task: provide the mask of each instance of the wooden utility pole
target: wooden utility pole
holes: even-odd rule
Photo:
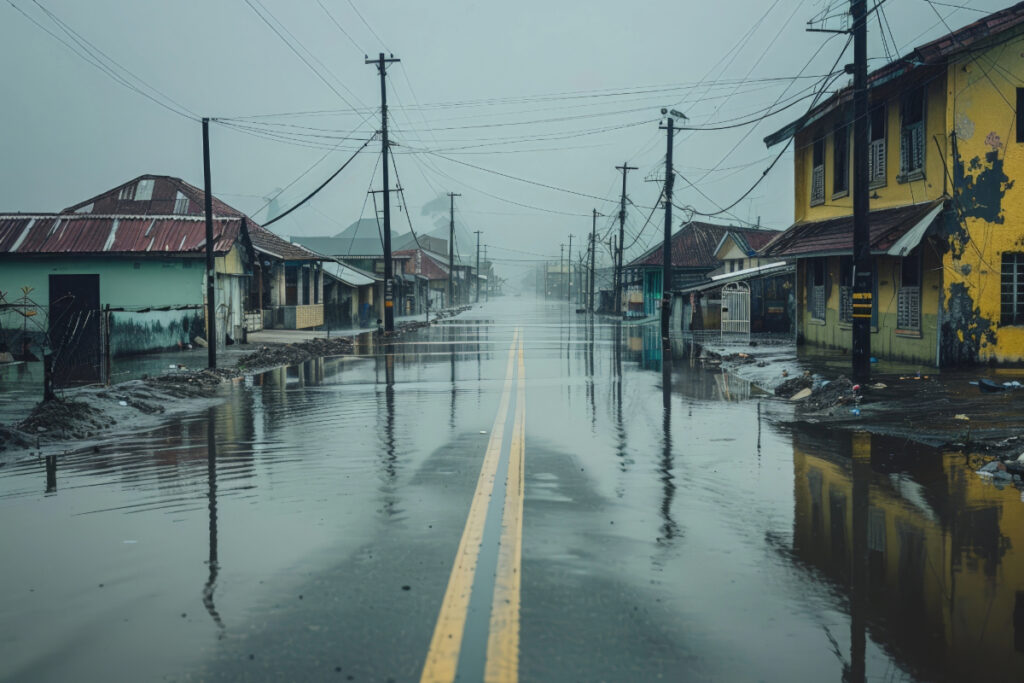
[[[560,286],[564,286],[564,254],[565,244],[561,242],[560,247],[559,277]]]
[[[453,295],[454,297],[454,287],[453,283],[454,271],[454,198],[462,194],[449,192],[450,202],[450,219],[449,242],[449,259],[448,294],[448,307],[454,306]]]
[[[664,127],[667,131],[666,173],[664,190],[665,194],[665,213],[662,257],[663,259],[661,309],[661,330],[663,349],[667,350],[669,345],[669,339],[671,308],[670,292],[672,279],[671,248],[671,225],[672,191],[674,178],[673,161],[673,146],[674,120],[677,115],[683,116],[674,111],[667,113],[667,121]]]
[[[615,312],[618,316],[622,314],[622,305],[621,301],[622,289],[623,252],[624,236],[624,226],[626,215],[626,186],[627,174],[629,170],[637,170],[637,167],[632,167],[625,163],[621,166],[615,168],[622,171],[622,188],[620,210],[619,217],[620,227],[618,239],[618,247],[615,260],[614,281]]]
[[[589,309],[590,313],[594,313],[595,309],[594,303],[595,289],[595,270],[596,246],[596,222],[598,215],[598,211],[593,208],[592,231],[590,239],[590,265],[589,288]]]
[[[852,303],[852,376],[854,383],[864,384],[870,377],[871,333],[870,329],[873,304],[873,266],[870,252],[868,174],[868,143],[867,32],[867,19],[866,0],[851,0],[850,8],[853,24],[854,62],[853,187],[853,265],[854,269]]]
[[[573,235],[569,236],[567,263],[568,270],[567,275],[567,293],[566,291],[567,302],[571,303],[572,281],[572,264],[571,255]]]
[[[488,268],[488,275],[487,284],[485,287],[485,301],[489,301],[489,293],[492,285],[491,280],[492,273],[490,268]],[[490,263],[487,256],[487,245],[484,245],[484,259],[485,263],[489,264]]]
[[[210,160],[209,133],[209,118],[203,117],[202,124],[204,170],[205,238],[207,318],[207,328],[208,368],[213,369],[217,368],[217,343],[215,289],[215,273],[214,240]]]
[[[477,230],[475,233],[477,237],[476,250],[476,280],[475,303],[479,303],[480,299],[480,237],[481,231]]]
[[[382,171],[383,191],[383,245],[384,267],[384,332],[392,332],[394,328],[394,280],[391,245],[389,170],[389,150],[387,120],[386,87],[386,69],[388,64],[401,61],[392,55],[386,59],[384,53],[379,53],[379,57],[373,60],[366,59],[364,64],[373,64],[377,66],[380,78],[381,96]]]

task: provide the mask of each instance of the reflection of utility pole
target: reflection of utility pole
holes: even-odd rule
[[[626,181],[628,170],[637,170],[637,167],[632,167],[625,163],[621,166],[615,168],[622,171],[622,189],[619,220],[620,218],[620,228],[618,238],[618,246],[615,264],[615,315],[622,315],[621,297],[623,258],[624,226],[626,214]]]
[[[45,457],[46,484],[45,493],[54,493],[57,491],[56,460],[56,455],[50,455]]]
[[[662,368],[663,424],[663,440],[662,461],[660,469],[663,488],[663,497],[661,505],[661,514],[663,519],[661,543],[667,544],[677,535],[677,525],[673,518],[671,509],[676,487],[674,483],[671,429],[671,390],[672,386],[671,369],[671,363],[667,362],[663,353]]]
[[[870,483],[871,467],[871,434],[866,432],[855,432],[852,436],[852,472],[853,476],[852,505],[852,551],[850,611],[851,645],[849,676],[844,676],[842,680],[854,683],[863,683],[866,679],[866,620],[869,572],[868,562],[869,544],[868,540],[869,528]]]
[[[382,122],[381,132],[382,138],[382,170],[383,192],[383,245],[385,289],[384,298],[384,332],[392,332],[394,328],[394,280],[391,248],[390,193],[388,173],[389,167],[389,150],[387,120],[386,87],[386,69],[388,64],[401,61],[392,56],[386,60],[384,53],[380,53],[376,60],[366,59],[364,64],[373,64],[377,66],[380,78]]]
[[[448,303],[449,307],[454,306],[453,296],[454,294],[453,284],[454,268],[454,198],[461,195],[457,193],[448,192],[450,199],[450,219],[449,242],[449,266],[448,289]]]
[[[214,591],[219,571],[218,550],[218,534],[216,464],[217,460],[215,426],[215,408],[209,408],[207,412],[208,483],[209,541],[208,578],[203,590],[203,604],[210,616],[220,629],[224,630],[224,624],[214,604]]]
[[[565,244],[561,242],[560,247],[560,254],[559,277],[559,282],[561,287],[564,287],[564,254]],[[559,291],[559,299],[561,293]]]
[[[488,267],[487,281],[485,285],[485,301],[489,301],[489,293],[492,285],[491,280],[492,274],[492,270],[489,265],[490,263],[488,259],[487,252],[487,245],[484,245],[484,260]]]

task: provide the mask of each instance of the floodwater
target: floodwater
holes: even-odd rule
[[[200,680],[419,680],[430,660],[464,681],[516,679],[491,676],[493,660],[510,662],[522,681],[1024,681],[1024,504],[1016,488],[999,489],[972,473],[979,456],[917,446],[902,440],[808,428],[794,433],[772,425],[790,409],[733,376],[695,367],[684,354],[663,363],[656,326],[622,326],[576,314],[564,303],[504,298],[380,349],[363,339],[355,357],[323,359],[273,371],[226,389],[224,404],[151,432],[123,436],[92,452],[5,462],[0,475],[0,679],[21,681]],[[461,638],[433,638],[442,615],[458,626]],[[494,492],[475,507],[475,492],[486,491],[490,462]],[[517,627],[494,620],[501,610]]]

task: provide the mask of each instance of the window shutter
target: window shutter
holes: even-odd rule
[[[871,182],[880,181],[885,181],[886,177],[886,148],[884,139],[871,141],[869,159],[869,177]]]
[[[901,133],[900,138],[900,175],[906,175],[909,171],[909,161],[908,157],[910,144],[908,146],[908,132],[905,128]]]
[[[912,171],[923,170],[924,150],[924,130],[923,123],[917,123],[911,130],[912,156]]]

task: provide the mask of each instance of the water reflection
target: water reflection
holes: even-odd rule
[[[57,478],[56,455],[50,455],[45,458],[46,487],[44,492],[47,494],[54,494],[57,490]]]
[[[215,423],[215,410],[211,407],[207,413],[207,470],[208,484],[207,488],[209,532],[208,565],[209,574],[202,592],[202,600],[205,608],[222,633],[225,627],[224,623],[214,604],[214,593],[219,572],[218,547],[217,488],[217,451]]]
[[[796,432],[793,436],[795,513],[791,556],[843,593],[848,600],[850,623],[849,657],[843,657],[844,681],[866,681],[865,653],[870,640],[887,650],[902,667],[921,680],[1024,680],[1024,506],[1016,489],[999,490],[973,473],[962,451],[942,451],[893,438],[860,434],[844,437],[824,430]]]
[[[662,440],[662,452],[659,470],[663,493],[660,510],[663,521],[661,528],[661,536],[658,540],[659,544],[670,545],[678,532],[678,525],[672,517],[672,504],[676,489],[674,482],[671,425],[672,361],[667,361],[662,364],[662,397],[663,401]]]

